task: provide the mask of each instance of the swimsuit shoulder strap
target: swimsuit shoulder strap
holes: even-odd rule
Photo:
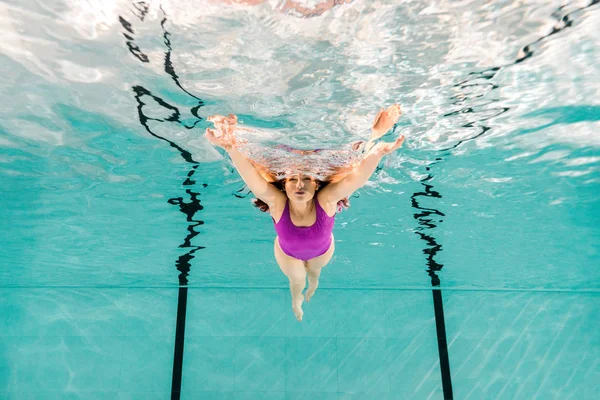
[[[286,198],[286,201],[282,215],[279,221],[279,222],[291,220],[290,212],[289,207],[289,199]]]
[[[275,220],[272,216],[273,222],[276,224],[274,225],[278,225],[284,221],[284,219],[289,220],[290,218],[288,209],[289,209],[288,205],[288,201],[286,198],[286,201],[283,212],[282,213],[278,222],[275,222]]]
[[[334,218],[327,215],[327,214],[325,210],[320,204],[317,196],[313,197],[315,198],[317,213],[317,220],[321,214],[321,218]]]

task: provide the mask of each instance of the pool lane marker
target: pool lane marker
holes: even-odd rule
[[[414,232],[428,245],[422,250],[427,257],[427,272],[431,279],[433,303],[436,328],[436,335],[438,347],[438,353],[443,393],[445,400],[453,400],[453,392],[450,367],[448,347],[445,325],[442,291],[439,287],[441,283],[437,273],[443,268],[443,264],[438,263],[435,259],[435,257],[442,247],[433,236],[426,233],[437,227],[436,223],[441,223],[445,214],[438,210],[430,208],[425,208],[420,206],[417,200],[418,197],[426,197],[441,198],[442,197],[437,191],[433,190],[433,186],[427,182],[432,179],[432,175],[428,174],[426,178],[422,179],[420,183],[424,186],[425,191],[412,193],[411,202],[412,207],[420,211],[414,214],[414,218],[418,221],[419,225]],[[436,161],[441,161],[440,157]],[[430,168],[425,168],[429,172]],[[439,221],[433,220],[439,218]]]
[[[184,352],[185,330],[188,287],[179,287],[177,315],[176,330],[174,354],[171,393],[171,400],[179,400],[181,395],[182,376],[183,356]]]
[[[447,342],[443,304],[442,293],[441,289],[432,289],[436,327],[438,348],[438,354],[440,362],[440,367],[443,391],[445,400],[453,400],[453,394],[450,370],[449,356]]]

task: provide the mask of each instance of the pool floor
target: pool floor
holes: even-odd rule
[[[347,399],[600,399],[600,351],[598,293],[590,292],[484,291],[441,290],[443,305],[443,330],[446,338],[440,337],[440,314],[436,323],[434,297],[431,290],[347,290],[319,289],[310,303],[304,303],[304,320],[298,324],[291,311],[287,289],[126,288],[1,288],[0,307],[0,393],[4,399]],[[446,347],[449,364],[439,363]]]

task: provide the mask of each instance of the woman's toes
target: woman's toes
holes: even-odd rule
[[[298,321],[302,321],[303,315],[303,310],[300,308],[293,307],[293,311]]]
[[[293,302],[292,307],[293,311],[298,321],[301,321],[303,316],[303,311],[301,307],[302,304],[304,300],[304,295],[301,295],[298,299],[295,304]]]

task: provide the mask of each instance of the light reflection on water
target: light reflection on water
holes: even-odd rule
[[[187,2],[150,2],[134,6],[124,1],[107,2],[67,2],[52,6],[33,3],[3,5],[8,39],[1,46],[7,59],[3,68],[9,82],[21,82],[25,87],[7,92],[11,105],[4,110],[5,147],[35,142],[47,146],[71,146],[88,152],[87,141],[74,133],[57,108],[64,104],[85,108],[102,118],[131,127],[132,105],[131,87],[139,83],[157,97],[144,100],[144,111],[153,126],[164,120],[180,121],[152,127],[162,135],[188,149],[198,161],[210,161],[221,157],[200,136],[200,130],[183,128],[192,126],[205,127],[197,118],[216,113],[236,112],[242,121],[258,128],[274,128],[262,138],[304,148],[340,147],[353,141],[366,139],[372,118],[379,107],[395,102],[402,103],[404,112],[397,131],[408,136],[407,148],[426,150],[451,148],[466,140],[477,139],[469,147],[480,148],[490,146],[538,150],[557,144],[598,147],[597,122],[594,108],[574,119],[545,126],[548,119],[565,108],[593,107],[598,90],[597,36],[593,33],[599,17],[591,2],[573,2],[563,7],[560,2],[438,2],[436,6],[423,2],[355,2],[339,6],[318,17],[304,18],[280,12],[274,5],[234,6],[210,2],[200,6]],[[206,103],[198,110],[192,94]],[[89,169],[80,173],[93,177],[97,173]],[[574,123],[578,135],[569,134]],[[544,126],[544,137],[536,134]]]
[[[3,106],[0,127],[0,174],[10,192],[5,200],[21,223],[33,216],[41,222],[66,215],[69,227],[56,235],[62,241],[46,248],[58,252],[72,233],[89,241],[72,244],[63,265],[76,271],[86,250],[106,245],[109,239],[98,237],[98,230],[110,231],[115,243],[136,235],[159,230],[165,237],[177,229],[163,210],[165,197],[191,220],[204,182],[239,190],[239,179],[221,162],[223,157],[202,136],[207,115],[234,113],[257,133],[251,136],[253,154],[272,157],[283,164],[298,160],[261,147],[282,143],[301,148],[347,149],[351,142],[367,139],[369,126],[379,107],[400,102],[404,113],[393,135],[406,134],[405,150],[389,157],[363,193],[369,195],[410,193],[399,185],[431,181],[456,191],[472,191],[489,205],[499,198],[555,206],[597,202],[600,153],[598,34],[600,14],[597,2],[488,1],[484,2],[354,1],[308,19],[283,11],[273,1],[255,6],[229,5],[218,2],[122,1],[5,2],[0,6],[5,37],[2,42]],[[142,217],[144,210],[153,214],[126,234],[109,223],[117,211]],[[177,190],[187,178],[198,186],[190,193]],[[141,277],[146,270],[129,259],[125,265]],[[117,264],[88,276],[121,273]],[[165,243],[160,237],[144,238],[143,245]],[[486,218],[490,210],[468,210],[469,214]],[[335,154],[340,164],[351,157],[341,151]],[[132,194],[144,204],[132,211]],[[145,252],[143,248],[129,243],[127,251]],[[99,255],[94,265],[109,264]],[[185,242],[191,246],[194,233]],[[175,248],[177,238],[167,244]],[[76,226],[87,220],[90,226]]]

